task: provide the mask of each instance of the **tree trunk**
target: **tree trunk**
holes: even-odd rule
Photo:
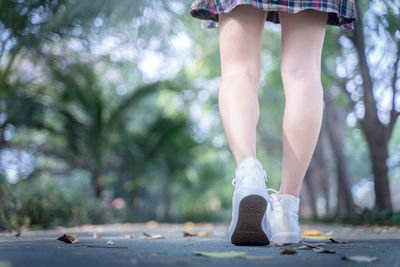
[[[372,162],[372,171],[374,175],[374,181],[376,201],[376,206],[380,209],[385,209],[392,210],[392,205],[390,195],[390,191],[388,175],[388,169],[386,163],[388,156],[388,143],[393,130],[393,127],[400,113],[395,110],[395,100],[397,72],[400,55],[400,45],[397,43],[397,53],[394,68],[394,74],[392,80],[392,109],[390,113],[390,121],[388,125],[384,125],[378,118],[377,104],[373,92],[373,84],[367,61],[366,51],[363,32],[363,24],[362,20],[357,20],[354,24],[354,34],[350,37],[353,43],[358,56],[359,64],[359,70],[362,78],[363,100],[365,113],[363,118],[359,119],[359,123],[366,138],[369,149]],[[362,17],[358,2],[355,1],[357,11],[360,17]],[[349,96],[350,101],[354,102],[345,88],[343,88]]]
[[[390,193],[390,188],[388,174],[388,168],[386,163],[389,157],[388,148],[388,139],[382,138],[386,129],[382,127],[376,127],[374,130],[372,129],[373,125],[369,125],[365,123],[361,123],[364,129],[365,136],[368,144],[370,154],[372,161],[372,170],[374,177],[374,187],[376,200],[376,204],[379,209],[385,209],[392,210],[392,205]]]
[[[131,210],[133,214],[141,214],[139,204],[138,206],[139,193],[140,193],[138,188],[136,185],[130,193],[131,197],[129,203],[130,210]]]
[[[313,181],[313,169],[311,165],[311,163],[307,170],[304,181],[306,186],[307,192],[307,197],[309,204],[309,208],[311,209],[312,217],[316,218],[318,217],[317,208],[317,199],[315,187]]]
[[[94,171],[92,173],[92,183],[94,187],[95,191],[95,196],[100,199],[101,198],[101,194],[104,188],[101,180],[101,171],[99,167],[96,167]]]
[[[318,217],[317,202],[318,198],[317,197],[320,190],[322,191],[325,199],[325,213],[329,214],[330,207],[330,203],[329,188],[330,188],[329,181],[330,174],[329,169],[329,159],[327,153],[329,149],[329,146],[326,139],[326,134],[323,126],[322,128],[319,137],[304,179],[305,187],[307,190],[307,200],[309,201],[310,207],[314,217]]]
[[[329,139],[326,127],[325,125],[322,126],[320,135],[319,140],[317,146],[317,152],[319,156],[319,163],[321,167],[320,177],[321,179],[321,185],[325,198],[325,211],[327,216],[330,215],[331,210],[330,191],[330,184],[331,178],[329,159],[329,153],[330,149],[329,144]]]
[[[335,158],[337,174],[337,186],[338,208],[339,217],[348,217],[353,209],[354,203],[350,187],[350,176],[344,151],[344,139],[345,121],[346,111],[335,105],[333,98],[329,92],[324,94],[325,108],[325,120],[328,130],[328,134]]]
[[[309,218],[315,218],[317,217],[316,196],[313,184],[311,182],[312,178],[310,175],[310,167],[309,167],[306,172],[302,186],[302,188],[300,194],[300,212],[304,217]]]
[[[388,158],[388,150],[387,145],[383,145],[385,146],[378,147],[373,150],[376,150],[372,154],[372,166],[375,179],[374,188],[375,189],[376,205],[381,209],[387,209],[392,210],[392,205],[390,193],[390,188],[388,176],[388,168],[386,162]]]
[[[169,222],[171,218],[171,213],[170,215],[171,210],[172,196],[172,186],[170,180],[169,173],[167,178],[166,176],[164,190],[164,221]]]

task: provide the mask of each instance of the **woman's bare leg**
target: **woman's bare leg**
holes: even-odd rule
[[[221,67],[221,79],[218,98],[220,114],[222,119],[224,130],[227,136],[230,147],[237,164],[247,157],[256,157],[256,128],[259,118],[258,90],[261,72],[260,67],[261,46],[262,34],[267,12],[262,10],[257,9],[249,5],[239,5],[233,9],[230,13],[219,14],[219,36]]]
[[[298,197],[300,192],[302,183],[316,145],[320,130],[322,121],[323,109],[323,89],[321,81],[321,57],[326,27],[327,13],[321,12],[314,10],[305,10],[295,14],[290,14],[286,12],[279,12],[279,16],[282,32],[282,44],[281,73],[286,101],[283,120],[282,180],[279,192],[282,194],[290,194]]]

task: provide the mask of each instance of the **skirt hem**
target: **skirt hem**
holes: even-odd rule
[[[197,6],[193,4],[188,13],[193,17],[202,20],[201,28],[207,28],[209,29],[218,27],[218,14],[223,13],[228,13],[234,8],[239,5],[250,5],[254,7],[268,12],[266,20],[275,24],[280,24],[278,13],[278,11],[283,11],[294,14],[304,10],[311,9],[328,13],[327,25],[338,26],[343,30],[347,31],[350,30],[354,30],[354,23],[358,18],[354,12],[352,15],[345,14],[344,16],[338,9],[328,7],[328,8],[320,9],[322,8],[317,6],[311,7],[301,7],[297,9],[291,10],[284,6],[278,5],[271,5],[267,7],[261,7],[250,3],[242,2],[235,2],[227,8],[217,11],[207,7]]]

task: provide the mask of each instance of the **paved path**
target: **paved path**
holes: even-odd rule
[[[60,228],[44,231],[32,231],[22,232],[19,237],[14,237],[7,233],[0,233],[0,267],[35,266],[161,266],[165,265],[180,266],[319,266],[400,266],[400,228],[394,227],[355,227],[327,224],[302,225],[302,230],[317,229],[324,233],[331,232],[332,237],[345,239],[349,242],[340,244],[325,240],[320,241],[312,240],[304,240],[310,243],[326,243],[319,246],[336,251],[338,254],[318,253],[310,249],[298,249],[300,245],[280,246],[235,246],[228,242],[227,234],[228,224],[196,224],[190,231],[209,231],[209,237],[186,237],[182,234],[185,229],[183,224],[167,224],[150,222],[146,224],[134,224],[88,225],[72,228]],[[196,255],[196,251],[218,252],[235,251],[246,252],[248,256],[265,256],[261,258],[250,259],[242,257],[228,258],[212,258]],[[378,259],[370,263],[359,263],[342,259],[339,254],[370,256]],[[78,235],[79,241],[73,244],[68,244],[56,239],[64,233],[74,233]],[[162,234],[165,239],[148,239],[142,232],[150,234]],[[280,252],[286,248],[295,249],[297,253],[290,255],[281,255]],[[102,236],[96,239],[92,236],[95,231]],[[113,244],[107,244],[108,240],[113,240]]]

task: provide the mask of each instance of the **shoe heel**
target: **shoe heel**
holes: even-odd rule
[[[270,243],[267,236],[264,232],[262,228],[262,220],[267,207],[267,202],[265,198],[259,195],[250,195],[243,198],[240,202],[239,206],[238,219],[236,227],[232,235],[231,239],[231,243],[237,245],[267,245]]]

